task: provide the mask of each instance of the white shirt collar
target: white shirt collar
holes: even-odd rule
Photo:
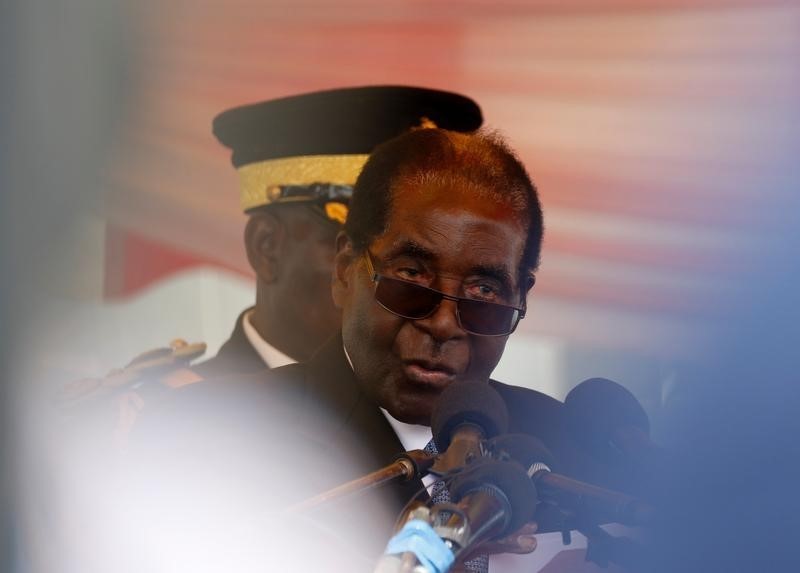
[[[289,364],[295,363],[296,361],[271,345],[263,339],[252,324],[250,320],[253,311],[252,309],[243,316],[243,329],[246,337],[268,368],[275,368]]]
[[[388,421],[401,442],[406,451],[418,449],[423,449],[431,439],[431,427],[404,423],[392,417],[384,408],[379,408]]]

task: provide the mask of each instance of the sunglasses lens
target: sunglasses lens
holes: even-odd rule
[[[519,313],[517,309],[487,302],[462,299],[458,304],[460,320],[464,329],[475,334],[484,335],[505,335],[513,331],[518,321]]]
[[[401,280],[380,276],[375,289],[375,300],[387,310],[402,317],[412,319],[422,319],[431,315],[439,305],[443,297],[441,293],[426,287]],[[520,317],[520,311],[512,307],[480,301],[458,298],[458,312],[461,325],[468,332],[479,335],[495,336],[509,334],[515,329]]]
[[[437,293],[419,285],[399,280],[381,277],[377,285],[375,293],[376,300],[389,311],[410,319],[420,319],[429,315],[436,307],[441,300],[441,296]]]

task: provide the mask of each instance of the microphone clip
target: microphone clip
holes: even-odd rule
[[[429,473],[441,477],[461,470],[470,464],[484,457],[487,453],[483,432],[479,426],[465,422],[459,428],[459,432],[454,435],[446,451],[437,454],[432,465],[429,469]]]
[[[398,532],[409,522],[416,520],[422,521],[430,525],[435,533],[439,536],[452,551],[456,551],[467,544],[472,534],[471,528],[467,517],[463,509],[450,502],[440,502],[430,506],[423,502],[417,502],[411,505],[398,522],[396,529]]]

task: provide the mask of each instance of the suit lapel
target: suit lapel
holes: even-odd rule
[[[363,393],[348,362],[344,353],[342,340],[340,334],[331,338],[309,362],[306,376],[307,398],[318,407],[313,410],[324,411],[325,434],[321,437],[329,444],[369,444],[369,449],[381,458],[389,460],[402,449],[402,445],[377,405]]]
[[[350,467],[338,468],[337,474],[351,476],[341,482],[360,477],[390,464],[396,455],[404,451],[403,446],[378,406],[362,392],[344,353],[341,335],[337,335],[324,345],[308,365],[306,384],[308,392],[309,410],[319,414],[312,424],[322,446],[339,460],[346,460]],[[388,499],[395,515],[409,499],[423,487],[418,479],[406,484],[395,483],[379,489],[384,502]]]

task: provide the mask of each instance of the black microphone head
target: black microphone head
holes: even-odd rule
[[[523,467],[517,463],[509,461],[481,460],[455,476],[448,487],[452,500],[456,503],[469,494],[480,491],[492,491],[486,486],[493,486],[503,493],[508,502],[508,522],[500,537],[518,529],[533,519],[538,499],[535,486]]]
[[[445,452],[450,444],[453,432],[457,426],[466,423],[474,424],[482,429],[485,437],[490,438],[507,431],[508,425],[508,410],[502,398],[488,383],[470,382],[459,382],[450,385],[442,392],[432,414],[431,427],[434,440],[439,452]]]
[[[578,442],[589,450],[605,452],[614,440],[614,435],[617,430],[625,428],[635,428],[649,437],[650,427],[648,416],[641,405],[631,392],[616,382],[603,378],[593,378],[583,381],[571,390],[565,398],[564,407],[566,423],[570,431]]]
[[[556,464],[554,457],[541,440],[526,434],[503,434],[489,441],[486,446],[493,459],[503,461],[510,459],[522,465],[526,470],[538,462],[546,465],[552,472]]]

